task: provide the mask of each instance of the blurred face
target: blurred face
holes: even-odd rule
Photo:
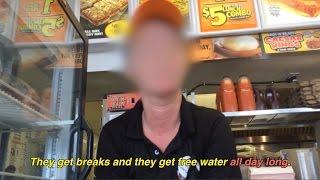
[[[180,90],[185,77],[188,66],[186,47],[182,38],[179,33],[163,22],[157,21],[151,21],[144,24],[136,30],[130,40],[128,58],[129,58],[128,62],[127,73],[137,86],[138,90],[142,93],[151,95],[164,96],[171,93],[175,93]]]

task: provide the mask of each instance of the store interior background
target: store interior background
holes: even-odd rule
[[[203,62],[193,65],[185,84],[183,90],[189,90],[198,84],[205,82],[220,82],[224,76],[229,76],[235,81],[242,75],[247,75],[253,82],[284,80],[293,73],[298,73],[299,80],[307,80],[319,76],[319,68],[315,64],[320,64],[319,52],[311,52],[306,53],[289,53],[277,55],[269,56],[266,55],[260,58],[245,59],[245,58]],[[132,87],[122,74],[123,71],[124,61],[120,56],[110,56],[111,51],[107,52],[97,52],[89,53],[87,85],[86,119],[94,131],[96,136],[98,136],[101,128],[102,108],[102,100],[105,94],[132,92]],[[207,87],[200,88],[196,91],[199,93],[214,93],[218,91],[218,86],[209,86]],[[295,86],[288,84],[274,84],[279,89],[288,89],[288,86]],[[105,63],[102,70],[101,62]],[[268,85],[258,85],[264,87]]]
[[[319,51],[310,51],[306,52],[299,52],[272,54],[262,53],[261,57],[241,58],[233,58],[200,62],[193,64],[186,80],[183,90],[187,92],[197,85],[203,83],[219,83],[226,76],[231,78],[235,83],[241,75],[247,76],[254,82],[284,81],[289,77],[293,75],[297,75],[299,81],[315,79],[320,77],[319,71],[320,57]],[[133,91],[132,87],[123,75],[125,60],[121,52],[121,46],[117,41],[113,41],[92,39],[89,46],[88,63],[86,105],[85,116],[88,123],[94,132],[95,136],[94,141],[94,154],[96,151],[100,131],[102,127],[103,111],[103,96],[110,94],[125,93]],[[276,153],[282,149],[303,148],[308,148],[315,147],[315,143],[319,141],[320,135],[319,128],[313,128],[320,125],[311,124],[314,117],[301,114],[285,117],[282,119],[281,115],[270,116],[261,121],[262,126],[259,127],[254,125],[249,127],[233,128],[237,145],[249,145],[254,146],[258,149]],[[291,89],[297,87],[297,83],[282,83],[272,85],[280,94],[282,98],[288,98]],[[198,88],[195,92],[197,94],[210,94],[218,92],[219,86],[207,86]],[[273,126],[268,125],[268,119],[275,119],[281,125]],[[232,35],[261,35],[248,31],[248,32],[235,33]],[[263,90],[272,84],[264,84],[262,85],[254,85],[254,87]],[[259,43],[263,53],[264,52],[262,39],[259,37]],[[300,30],[306,29],[303,27],[293,29]],[[282,108],[287,108],[287,105],[282,104]],[[218,35],[218,37],[224,37],[228,35]],[[285,31],[289,29],[284,28],[279,30]],[[234,118],[240,121],[242,118]],[[202,37],[213,37],[211,35]],[[293,122],[292,120],[298,120]]]
[[[299,52],[270,55],[263,53],[261,57],[251,58],[235,58],[212,61],[207,61],[194,64],[186,80],[183,90],[187,91],[191,89],[195,86],[204,82],[219,83],[225,75],[232,78],[235,83],[238,79],[240,75],[247,75],[253,82],[276,81],[282,81],[293,74],[298,74],[299,81],[319,78],[319,67],[317,66],[320,62],[319,51],[310,52]],[[102,99],[107,94],[132,92],[132,87],[122,74],[125,62],[118,44],[114,42],[101,41],[97,41],[89,46],[87,83],[87,99],[85,116],[88,123],[95,133],[95,149],[97,144],[102,121],[103,112]],[[265,146],[265,143],[255,145],[259,148],[269,150],[275,152],[282,148],[313,147],[315,139],[311,141],[301,142],[294,140],[291,142],[285,141],[275,143],[274,146]],[[313,134],[315,129],[303,128],[293,132],[281,130],[275,134],[282,134],[286,136],[298,132],[303,132],[307,134]],[[196,93],[217,93],[219,86],[207,86],[196,89]],[[274,84],[278,91],[282,91],[282,94],[286,94],[290,88],[295,87],[295,84],[283,83],[285,84]],[[269,131],[264,133],[255,131],[257,133],[251,132],[253,136],[269,136]],[[269,84],[254,86],[265,89]],[[260,39],[260,46],[263,47],[263,43]],[[276,144],[282,144],[281,148]]]
[[[244,145],[257,148],[252,151],[240,152],[249,157],[259,157],[263,158],[280,154],[279,150],[289,149],[316,148],[319,152],[320,132],[320,105],[316,108],[310,108],[303,106],[289,106],[285,101],[291,98],[292,92],[299,88],[298,82],[289,83],[270,83],[274,81],[285,81],[289,77],[296,76],[299,82],[320,78],[320,18],[319,14],[317,23],[311,22],[294,25],[286,25],[282,27],[265,28],[262,24],[256,23],[257,29],[248,29],[240,30],[233,27],[235,31],[201,33],[200,29],[192,29],[199,39],[210,38],[211,45],[216,49],[211,53],[219,54],[217,46],[220,40],[231,35],[235,37],[245,35],[252,37],[258,42],[260,52],[251,57],[236,58],[230,54],[218,59],[213,58],[194,63],[189,73],[182,90],[188,92],[199,84],[208,83],[219,84],[224,77],[228,76],[236,83],[240,76],[244,75],[250,78],[252,82],[270,82],[258,85],[254,84],[254,88],[259,89],[265,92],[266,88],[272,86],[280,95],[280,109],[277,108],[259,111],[249,111],[243,112],[226,112],[228,121],[230,122],[237,145]],[[89,40],[89,50],[88,57],[85,114],[86,121],[94,133],[94,147],[93,152],[95,157],[100,132],[103,125],[104,112],[103,99],[106,95],[133,92],[132,86],[123,74],[126,60],[122,52],[122,38],[113,38],[98,38]],[[269,32],[285,32],[293,30],[297,33],[314,28],[314,34],[311,39],[318,39],[319,44],[317,50],[310,48],[306,51],[299,51],[279,53],[265,53],[266,43],[262,42],[261,34],[271,35]],[[51,84],[51,76],[43,73],[37,65],[45,58],[25,58],[27,68],[19,74],[25,81],[30,82],[33,88],[42,90],[46,88],[46,82]],[[57,138],[48,132],[50,138],[61,140],[57,145],[44,139],[39,143],[37,139],[32,141],[40,144],[51,144],[47,147],[43,146],[49,154],[59,154],[50,152],[58,147],[62,155],[68,154],[68,149],[65,145],[69,139],[63,134],[70,134],[69,127]],[[196,95],[203,94],[211,94],[207,102],[216,106],[215,96],[219,89],[219,85],[198,87],[194,92]],[[79,91],[69,87],[69,81],[65,80],[62,85],[64,96],[58,97],[70,97],[70,93],[75,96],[80,95]],[[70,4],[74,11],[75,19],[84,19],[80,14],[80,0],[67,0]],[[83,158],[86,154],[88,147],[86,132],[83,138],[79,137],[83,142]],[[49,172],[54,169],[45,169],[39,168],[34,175],[48,177],[42,172]],[[136,8],[138,0],[130,0],[123,11],[133,11],[132,2],[135,1]],[[190,12],[190,20],[197,21],[198,15],[193,8]],[[89,20],[85,20],[87,27],[104,29],[107,23],[97,26],[90,26]],[[320,164],[320,160],[306,158],[305,162],[311,164]],[[28,51],[33,55],[41,56],[42,50],[33,51],[31,47]],[[55,173],[59,175],[64,173],[59,168]],[[77,75],[73,77],[79,81],[83,79]],[[191,5],[195,7],[196,0],[191,0]],[[242,2],[263,2],[259,0],[254,1],[247,0]],[[29,149],[29,156],[36,152]],[[197,28],[199,22],[191,22]],[[18,164],[15,158],[10,158],[14,163]],[[62,121],[71,119],[63,116]],[[93,179],[93,169],[89,179]],[[61,105],[62,112],[67,108]],[[187,2],[186,0],[176,1],[177,2]],[[261,12],[261,18],[266,15]],[[54,104],[59,104],[54,98]],[[37,130],[33,136],[37,137]],[[11,151],[7,151],[9,158]],[[121,16],[126,13],[120,12]],[[260,22],[260,17],[256,20]],[[243,45],[245,43],[237,41]],[[68,78],[69,74],[64,74]],[[59,94],[53,90],[54,94]],[[120,18],[116,15],[115,19]],[[80,24],[84,26],[85,22]]]

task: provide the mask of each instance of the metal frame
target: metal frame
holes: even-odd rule
[[[73,13],[72,9],[69,6],[65,0],[57,0],[65,12],[71,23],[75,28],[76,31],[80,36],[84,43],[83,57],[83,61],[81,73],[81,90],[79,94],[80,99],[77,99],[76,102],[78,105],[78,110],[76,113],[78,114],[77,118],[71,128],[70,132],[69,153],[69,157],[82,157],[83,131],[87,133],[88,140],[87,147],[87,153],[86,158],[91,159],[93,155],[93,132],[88,126],[84,118],[85,105],[86,101],[86,92],[87,70],[88,46],[88,39],[84,32],[82,27]],[[85,179],[89,173],[91,169],[89,166],[85,167],[82,170],[77,166],[73,168],[69,168],[69,175],[68,179]],[[70,175],[72,171],[76,174]],[[75,149],[72,145],[76,145]]]

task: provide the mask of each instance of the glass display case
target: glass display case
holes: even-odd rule
[[[66,1],[60,0],[0,0],[0,179],[14,178],[23,179],[83,179],[88,173],[91,167],[76,167],[72,166],[60,168],[56,167],[56,161],[60,159],[67,159],[79,157],[85,154],[86,158],[91,158],[92,154],[91,150],[93,138],[92,132],[87,126],[83,118],[85,98],[88,41]],[[49,165],[42,162],[43,159],[56,160],[54,164]],[[86,141],[86,152],[82,152],[83,141]]]

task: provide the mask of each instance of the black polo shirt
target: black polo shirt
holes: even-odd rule
[[[131,158],[153,159],[158,161],[153,168],[138,166],[123,166],[119,167],[107,166],[100,166],[96,167],[95,172],[96,179],[111,179],[119,178],[123,179],[140,178],[175,179],[179,179],[178,173],[185,175],[179,176],[189,179],[196,179],[200,178],[213,179],[241,179],[241,175],[239,167],[222,166],[199,166],[201,167],[192,166],[188,168],[179,166],[177,162],[179,158],[183,158],[196,159],[198,163],[203,159],[232,159],[236,158],[236,153],[235,146],[231,130],[224,116],[220,112],[210,109],[194,105],[188,102],[183,98],[180,110],[181,121],[179,131],[163,153],[159,150],[160,149],[144,136],[142,126],[142,115],[143,107],[140,100],[133,109],[128,111],[122,115],[107,123],[103,128],[100,135],[97,153],[97,158],[109,159],[112,161],[115,159],[127,159]],[[158,168],[160,159],[172,159],[176,159],[174,165],[167,166],[163,168]]]

